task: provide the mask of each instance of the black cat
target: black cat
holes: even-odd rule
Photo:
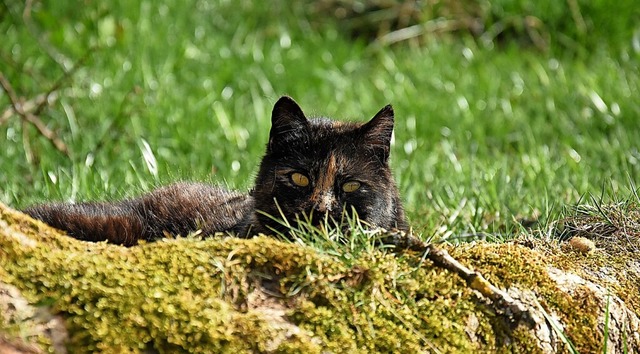
[[[121,201],[72,204],[45,204],[26,208],[26,213],[79,239],[91,241],[103,241],[130,246],[141,240],[153,241],[168,235],[183,235],[200,230],[207,236],[221,231],[241,237],[249,237],[259,234],[288,234],[287,222],[296,224],[299,219],[315,225],[324,224],[338,228],[344,225],[345,217],[355,211],[360,220],[373,227],[405,230],[407,226],[402,205],[388,163],[394,120],[392,106],[386,106],[367,123],[338,122],[325,118],[308,119],[295,101],[288,97],[281,97],[275,105],[272,114],[272,125],[265,155],[262,160],[253,190],[248,195],[205,184],[182,182],[163,187],[135,199]]]

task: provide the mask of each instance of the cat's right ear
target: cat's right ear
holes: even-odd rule
[[[389,157],[390,147],[394,126],[394,112],[391,105],[388,105],[383,108],[367,123],[360,128],[364,136],[365,145],[371,148],[378,157],[381,162],[386,163]]]
[[[282,96],[275,104],[272,113],[272,123],[269,140],[268,151],[272,151],[278,147],[287,147],[298,141],[305,141],[309,133],[309,122],[298,104],[291,98],[287,96]]]

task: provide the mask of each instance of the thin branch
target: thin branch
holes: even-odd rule
[[[470,288],[477,291],[484,297],[491,301],[496,312],[500,313],[507,317],[511,322],[516,324],[522,321],[529,323],[533,323],[530,312],[524,304],[512,298],[509,294],[493,285],[478,272],[471,269],[463,265],[450,255],[447,251],[432,244],[425,243],[414,236],[406,234],[403,232],[391,232],[381,241],[385,243],[394,245],[397,250],[410,250],[425,254],[425,258],[431,260],[435,266],[445,269],[460,276]]]
[[[54,146],[54,147],[67,156],[69,156],[68,149],[65,143],[60,139],[58,137],[56,133],[48,128],[37,116],[30,112],[25,110],[23,101],[16,94],[11,85],[4,75],[4,74],[0,72],[0,85],[7,94],[14,112],[21,117],[23,121],[28,122],[35,126],[41,134],[47,138]],[[48,101],[44,99],[42,105]],[[50,95],[52,91],[47,94]]]
[[[23,102],[22,105],[24,111],[33,112],[34,109],[44,103],[50,104],[54,102],[59,98],[57,92],[49,92],[40,94],[34,98]],[[17,113],[11,104],[0,114],[0,125],[4,124],[10,117]]]
[[[77,60],[69,70],[65,70],[62,76],[57,79],[49,90],[45,94],[45,99],[40,102],[33,112],[36,116],[40,114],[49,101],[50,96],[60,89],[64,83],[68,79],[77,72],[77,70],[83,66],[93,52],[99,48],[97,47],[90,47],[81,58]]]
[[[47,42],[38,32],[36,28],[37,26],[33,23],[31,14],[32,12],[32,8],[33,0],[28,0],[25,2],[25,6],[22,12],[22,18],[25,25],[27,29],[47,55],[59,65],[66,71],[67,68],[72,66],[72,61]]]
[[[573,19],[576,26],[576,29],[579,35],[584,36],[587,32],[587,26],[585,21],[581,13],[579,3],[575,0],[567,0],[570,10]]]

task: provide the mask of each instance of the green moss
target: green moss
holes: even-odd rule
[[[381,250],[362,252],[350,264],[311,248],[263,237],[251,239],[219,238],[200,240],[189,238],[163,241],[130,248],[81,242],[61,235],[41,224],[3,207],[2,218],[10,227],[0,228],[0,280],[14,284],[32,300],[51,299],[53,308],[65,316],[70,333],[69,348],[105,352],[141,352],[149,347],[162,352],[186,351],[197,352],[350,352],[354,353],[385,352],[411,353],[437,350],[444,353],[538,351],[532,336],[522,325],[514,329],[458,277],[433,265],[418,254],[393,255]],[[590,292],[569,296],[559,291],[556,284],[547,277],[546,268],[555,258],[514,243],[497,245],[481,243],[447,248],[460,261],[477,269],[490,281],[502,288],[515,287],[535,290],[547,311],[558,315],[565,326],[566,334],[581,352],[591,352],[601,347],[602,339],[593,329],[603,311]]]

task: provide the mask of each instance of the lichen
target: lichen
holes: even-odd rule
[[[67,334],[60,318],[51,315],[48,309],[44,305],[35,306],[29,303],[22,295],[18,289],[13,286],[0,282],[0,352],[19,352],[42,353],[50,352],[65,353],[64,341],[66,340]],[[0,267],[0,275],[4,273]]]
[[[538,252],[513,243],[504,244],[483,244],[481,248],[467,245],[457,248],[453,255],[458,257],[467,256],[472,266],[480,271],[491,282],[501,288],[519,287],[529,289],[534,289],[538,296],[542,299],[541,304],[548,312],[558,314],[565,325],[564,335],[568,336],[575,344],[579,352],[597,352],[602,347],[603,341],[602,334],[593,330],[597,324],[597,319],[600,314],[604,313],[604,309],[597,306],[592,293],[586,292],[572,296],[558,290],[557,285],[548,275],[549,258]]]
[[[220,237],[204,239],[182,238],[151,243],[128,248],[102,243],[89,243],[75,240],[0,204],[0,266],[0,280],[17,286],[31,302],[47,300],[55,311],[65,317],[70,336],[68,346],[70,351],[128,352],[139,353],[151,348],[158,352],[269,352],[342,353],[394,352],[403,353],[430,352],[455,353],[488,352],[542,352],[524,324],[513,326],[484,299],[469,288],[461,278],[410,252],[394,254],[384,248],[362,252],[348,262],[312,247],[280,241],[264,236],[251,239]],[[567,336],[581,352],[595,352],[604,341],[593,329],[604,310],[589,291],[572,296],[562,293],[546,273],[550,265],[561,267],[561,256],[551,255],[515,242],[503,244],[478,243],[455,247],[446,245],[448,251],[461,262],[478,270],[492,283],[502,288],[519,287],[533,290],[540,298],[541,306],[562,320]]]

